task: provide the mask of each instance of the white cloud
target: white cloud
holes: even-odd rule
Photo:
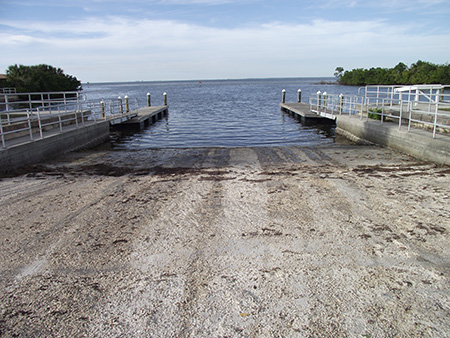
[[[393,66],[400,61],[408,63],[423,59],[439,63],[449,61],[429,59],[427,55],[449,55],[449,47],[441,41],[450,41],[449,33],[439,36],[420,36],[408,34],[410,26],[390,26],[387,22],[380,20],[350,22],[319,20],[304,24],[290,25],[282,23],[269,23],[248,27],[232,28],[216,28],[167,20],[136,20],[120,17],[106,17],[48,24],[44,22],[11,22],[5,23],[21,33],[17,34],[2,33],[0,37],[5,47],[0,66],[4,68],[11,64],[19,63],[28,64],[47,63],[61,68],[85,81],[113,81],[167,79],[183,79],[288,76],[332,76],[335,66],[342,66],[347,69],[359,66]],[[405,54],[411,59],[398,59]]]

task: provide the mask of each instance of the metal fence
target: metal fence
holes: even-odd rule
[[[346,114],[368,120],[372,119],[379,120],[381,124],[386,122],[397,123],[400,130],[406,124],[409,132],[413,127],[431,130],[434,139],[439,132],[445,134],[450,133],[450,93],[445,92],[450,86],[434,85],[419,85],[417,86],[368,86],[360,88],[358,92],[360,95],[345,95],[330,94],[318,92],[309,97],[311,111],[329,118],[334,118],[338,115]],[[364,89],[364,96],[360,93]]]
[[[20,93],[5,91],[0,94],[0,112],[8,112],[32,110],[36,109],[37,107],[46,106],[66,104],[74,101],[78,102],[86,100],[86,96],[78,91],[60,92],[25,93]]]
[[[126,96],[125,99],[94,101],[81,100],[79,95],[77,100],[68,100],[64,103],[57,105],[55,100],[49,104],[33,108],[19,109],[0,112],[0,134],[1,144],[4,149],[8,147],[8,140],[24,137],[30,140],[41,139],[45,137],[45,132],[51,130],[58,132],[63,132],[63,128],[69,125],[75,128],[86,125],[88,123],[96,123],[103,120],[108,120],[112,121],[118,119],[122,121],[137,115],[129,113],[138,109],[138,101],[136,98],[130,99]]]

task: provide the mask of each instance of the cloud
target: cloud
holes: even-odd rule
[[[418,53],[416,46],[421,46],[421,50],[444,55],[448,48],[442,41],[449,41],[449,33],[440,36],[410,35],[410,25],[391,26],[385,20],[345,21],[315,20],[309,23],[290,25],[277,22],[234,28],[219,28],[168,20],[131,19],[125,17],[112,16],[103,18],[93,17],[75,21],[51,23],[37,21],[27,22],[10,21],[6,23],[14,33],[2,33],[0,37],[5,47],[2,57],[4,68],[13,63],[33,64],[47,63],[60,67],[86,81],[120,81],[133,80],[221,78],[282,76],[332,76],[335,67],[353,68],[364,62],[364,66],[393,66],[400,61],[413,62],[420,58],[436,62],[446,62],[427,58],[424,53]],[[399,55],[409,55],[411,60],[399,59]],[[394,60],[388,65],[381,64],[387,60]]]

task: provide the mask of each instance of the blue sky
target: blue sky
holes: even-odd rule
[[[33,65],[44,63],[57,67],[85,82],[250,78],[332,76],[336,67],[341,66],[348,70],[354,68],[393,67],[401,61],[408,65],[419,60],[442,64],[450,62],[450,0],[281,0],[69,0],[0,0],[0,74],[11,64]]]

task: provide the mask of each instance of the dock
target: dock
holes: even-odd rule
[[[146,107],[127,112],[99,117],[90,111],[70,112],[62,114],[42,116],[38,124],[34,116],[12,126],[5,123],[1,129],[1,136],[3,147],[0,147],[0,171],[10,171],[16,168],[39,162],[48,158],[57,156],[63,153],[96,146],[108,140],[111,129],[140,131],[163,116],[168,114],[169,106],[162,106]]]
[[[335,119],[325,116],[318,115],[318,114],[311,111],[309,104],[303,103],[281,103],[281,110],[293,114],[303,125],[333,125],[336,123]]]
[[[116,129],[125,129],[142,130],[151,124],[162,118],[164,116],[168,114],[168,106],[156,106],[152,107],[147,107],[141,108],[136,111],[137,115],[129,120],[122,122],[118,124],[112,124],[112,127]]]

